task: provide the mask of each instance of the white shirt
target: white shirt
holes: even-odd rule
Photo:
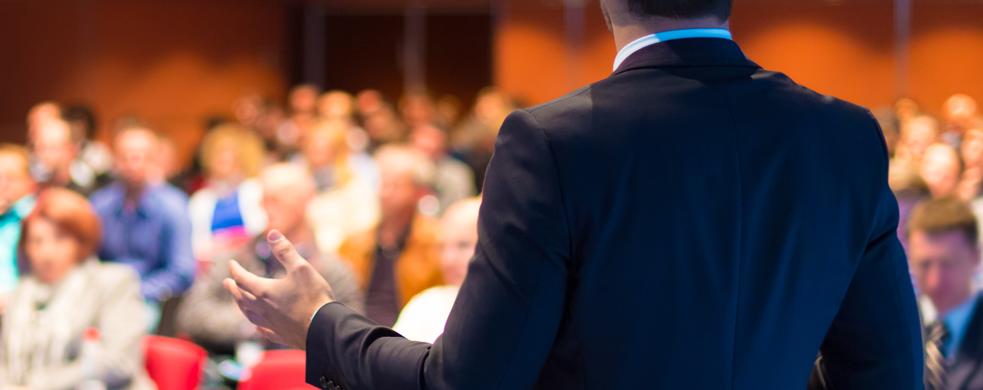
[[[459,290],[458,286],[445,285],[427,289],[413,297],[406,305],[392,329],[409,340],[433,343],[443,332],[446,322]]]
[[[696,29],[685,29],[664,31],[646,36],[635,40],[622,48],[616,56],[613,69],[616,71],[629,56],[642,49],[657,43],[680,39],[697,38],[715,38],[732,40],[732,35],[729,30],[720,28],[698,28]]]

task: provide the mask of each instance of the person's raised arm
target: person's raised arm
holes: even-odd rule
[[[288,270],[288,283],[255,277],[232,263],[232,279],[225,282],[248,317],[269,335],[307,348],[307,382],[325,388],[368,389],[372,388],[427,389],[462,388],[528,388],[534,384],[552,346],[565,309],[571,241],[555,158],[546,135],[528,112],[520,111],[511,115],[504,124],[487,174],[479,223],[479,239],[475,256],[445,328],[445,332],[434,345],[409,341],[390,329],[376,325],[343,305],[333,302],[305,311],[288,302],[325,302],[325,298],[290,287],[290,283],[319,286],[321,282],[307,279],[314,273],[308,263],[292,260],[296,255],[285,239],[274,240],[274,252]],[[294,334],[301,328],[307,333],[298,336]]]

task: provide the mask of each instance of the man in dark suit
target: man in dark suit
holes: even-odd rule
[[[921,294],[921,306],[926,338],[926,387],[932,389],[983,389],[983,310],[978,309],[982,296],[974,291],[975,276],[980,262],[980,252],[977,240],[978,224],[970,208],[962,202],[952,199],[924,201],[914,209],[909,224],[909,249],[911,269]]]
[[[904,255],[897,239],[898,207],[887,185],[887,153],[879,128],[867,110],[805,89],[779,73],[764,71],[745,57],[726,31],[730,0],[602,0],[620,52],[612,76],[551,103],[513,113],[503,125],[485,182],[476,255],[441,337],[433,345],[408,341],[391,330],[374,324],[330,298],[329,288],[276,231],[268,236],[289,273],[284,280],[259,279],[233,264],[227,286],[249,318],[269,337],[307,349],[307,381],[323,388],[429,389],[540,388],[792,389],[805,387],[817,350],[824,352],[829,379],[836,388],[921,388],[923,359],[918,314]]]

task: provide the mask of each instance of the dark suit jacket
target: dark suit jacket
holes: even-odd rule
[[[802,88],[782,74],[763,70],[746,58],[735,43],[718,39],[685,39],[656,44],[633,54],[613,76],[551,103],[513,113],[503,125],[485,181],[476,255],[441,337],[432,345],[407,341],[393,331],[375,325],[338,303],[325,304],[315,316],[307,339],[307,380],[322,388],[430,389],[539,388],[804,389],[818,349],[823,351],[831,381],[839,388],[919,389],[923,364],[918,315],[904,255],[895,234],[899,208],[886,182],[888,159],[882,134],[868,110]]]
[[[949,388],[962,390],[983,389],[983,295],[977,295],[974,312],[969,322],[961,343],[957,348],[955,356],[949,358],[949,365],[946,376],[946,383]]]

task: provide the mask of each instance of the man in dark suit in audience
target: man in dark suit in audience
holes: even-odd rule
[[[330,288],[277,231],[267,236],[289,273],[284,279],[261,279],[234,264],[226,285],[248,317],[269,337],[307,350],[307,381],[324,389],[643,388],[680,389],[788,389],[805,387],[817,350],[824,354],[830,383],[837,389],[914,389],[922,387],[922,344],[917,309],[905,257],[897,238],[898,206],[887,184],[888,159],[882,133],[868,110],[803,88],[781,74],[764,70],[746,58],[727,30],[731,0],[601,0],[619,50],[612,76],[554,102],[513,113],[502,127],[485,181],[476,255],[441,337],[433,344],[411,342],[331,300]]]
[[[925,330],[926,352],[926,389],[983,389],[983,311],[978,308],[982,296],[975,291],[974,283],[980,261],[980,250],[977,240],[978,225],[974,215],[968,206],[954,199],[929,200],[916,207],[909,223],[909,250],[911,269],[921,296],[920,303]]]

